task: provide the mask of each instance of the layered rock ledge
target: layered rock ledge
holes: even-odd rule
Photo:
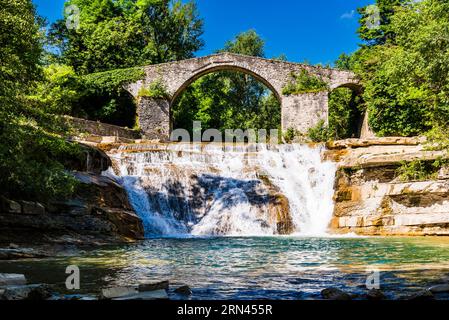
[[[422,160],[427,161],[448,158],[448,150],[430,151],[423,138],[377,138],[379,139],[361,140],[353,139],[330,143],[324,157],[335,161],[339,164],[335,185],[335,203],[334,216],[331,223],[331,230],[336,233],[354,233],[364,235],[444,236],[449,236],[449,176],[445,167],[441,168],[435,179],[420,181],[402,181],[398,178],[397,169],[401,164],[415,160]]]

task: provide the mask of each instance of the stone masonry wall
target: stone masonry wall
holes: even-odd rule
[[[98,136],[112,136],[125,138],[130,139],[136,139],[140,138],[140,134],[138,131],[117,126],[94,121],[78,118],[65,116],[65,121],[77,131],[77,133],[87,133]]]
[[[293,128],[303,133],[307,133],[308,129],[313,127],[321,120],[328,122],[328,92],[319,92],[317,93],[310,93],[285,97],[283,97],[282,106],[283,104],[282,113],[282,127],[285,131],[289,128]]]
[[[139,121],[140,127],[146,139],[154,140],[156,139],[163,140],[167,140],[170,134],[170,102],[165,99],[155,99],[146,97],[142,97],[139,99],[137,112],[139,116]]]

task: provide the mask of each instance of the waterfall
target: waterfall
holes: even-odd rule
[[[325,234],[333,212],[333,189],[336,167],[333,163],[321,160],[321,148],[313,148],[306,145],[261,145],[181,144],[135,144],[122,146],[109,154],[113,161],[113,173],[127,191],[131,204],[143,221],[147,236],[217,235],[236,236],[261,236],[281,234],[320,235]]]

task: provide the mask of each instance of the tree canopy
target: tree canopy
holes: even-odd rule
[[[369,115],[369,122],[373,130],[380,136],[394,135],[407,136],[419,135],[446,127],[449,121],[448,103],[449,61],[449,18],[448,13],[449,2],[434,0],[410,1],[387,1],[379,0],[375,3],[379,6],[382,19],[378,29],[367,30],[362,14],[360,33],[365,43],[360,49],[350,56],[342,55],[336,65],[342,68],[351,69],[359,75],[365,88],[363,96]]]
[[[76,6],[80,12],[78,28],[66,28],[66,17],[52,25],[50,32],[50,43],[59,49],[61,55],[59,61],[72,66],[77,73],[84,74],[105,71],[113,69],[160,63],[193,57],[194,52],[200,49],[204,45],[201,37],[203,30],[203,22],[198,16],[195,2],[189,2],[162,0],[67,0],[65,7]]]
[[[69,194],[74,188],[74,179],[64,170],[63,161],[64,157],[77,157],[79,153],[75,145],[68,143],[58,133],[59,128],[56,119],[49,115],[43,110],[35,107],[30,101],[28,96],[42,76],[42,70],[39,64],[42,52],[42,34],[34,8],[30,0],[5,0],[0,11],[0,53],[1,61],[0,86],[0,194],[23,198],[37,198],[43,200],[52,197]]]

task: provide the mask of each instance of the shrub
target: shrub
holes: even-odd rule
[[[286,143],[292,143],[297,136],[298,135],[298,131],[293,128],[289,127],[285,132],[283,136]]]
[[[124,89],[124,84],[135,82],[144,78],[145,73],[143,67],[134,67],[136,68],[120,69],[91,74],[82,77],[83,83],[83,91],[79,102],[73,110],[73,115],[76,116],[96,120],[121,126],[133,127],[135,122],[136,106],[134,97]]]
[[[307,134],[310,140],[314,142],[325,142],[329,140],[329,129],[324,120],[320,120],[316,126],[309,129]]]
[[[147,97],[157,99],[169,99],[170,97],[169,93],[164,85],[161,80],[157,80],[153,82],[147,87],[142,87],[139,92],[139,96],[143,97]]]
[[[94,90],[99,90],[103,92],[110,92],[108,93],[116,92],[121,90],[123,85],[127,83],[135,82],[144,78],[145,74],[143,67],[134,67],[132,68],[122,69],[118,69],[90,74],[83,76],[84,85],[89,88],[94,88]]]
[[[400,167],[396,171],[396,175],[400,181],[404,182],[415,181],[421,181],[428,180],[437,179],[439,170],[444,166],[446,166],[449,162],[448,160],[440,158],[433,161],[416,160],[409,162],[402,162]]]

